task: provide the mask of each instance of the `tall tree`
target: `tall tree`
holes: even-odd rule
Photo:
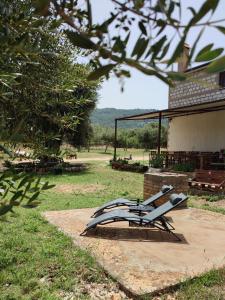
[[[74,53],[62,34],[54,30],[58,25],[57,21],[48,19],[35,15],[30,1],[2,0],[0,4],[0,125],[0,141],[8,141],[14,144],[23,142],[36,149],[38,153],[47,151],[56,153],[63,138],[68,134],[76,132],[79,124],[85,120],[94,106],[97,96],[96,91],[97,83],[87,83],[86,78],[90,71],[90,67],[77,64],[74,60]],[[24,204],[28,207],[32,207],[38,204],[37,199],[41,191],[51,187],[46,183],[42,184],[39,178],[24,174],[14,174],[10,172],[4,172],[0,177],[0,216],[8,212],[13,211],[13,207]],[[82,90],[85,86],[86,92],[82,94]],[[1,149],[5,150],[4,145]]]
[[[54,29],[53,22],[40,17],[37,19],[32,12],[32,8],[29,1],[20,2],[20,6],[16,0],[14,10],[13,3],[6,2],[8,9],[5,13],[5,18],[2,19],[3,26],[8,30],[8,24],[12,24],[13,28],[18,26],[16,20],[23,25],[30,21],[32,26],[28,27],[20,26],[18,30],[10,32],[6,35],[6,40],[2,48],[2,63],[1,68],[2,72],[7,72],[14,79],[10,84],[4,83],[0,88],[2,97],[1,106],[1,115],[2,125],[5,134],[4,139],[16,142],[22,142],[28,144],[31,148],[35,148],[39,152],[57,153],[63,138],[70,135],[77,136],[81,127],[85,137],[88,128],[80,125],[86,123],[92,109],[95,107],[95,103],[97,99],[97,84],[93,83],[87,82],[86,77],[90,71],[90,67],[78,64],[74,62],[76,50],[70,51],[71,47],[65,39],[63,34],[51,31]],[[16,44],[14,48],[11,44],[11,41]]]

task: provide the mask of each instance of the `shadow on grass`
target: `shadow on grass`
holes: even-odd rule
[[[108,152],[100,151],[102,152],[98,152],[98,154],[107,155],[113,155],[113,153],[112,152]]]
[[[77,177],[87,175],[92,175],[96,173],[96,172],[92,171],[94,170],[86,169],[88,170],[84,170],[77,172],[64,172],[60,174],[39,174],[41,175],[37,174],[36,176],[42,177],[44,179],[48,179],[54,177],[54,178],[57,177],[63,176],[65,175],[69,177]]]
[[[98,227],[96,228],[91,230],[87,232],[85,236],[90,237],[101,239],[105,239],[122,241],[145,242],[166,242],[184,244],[188,244],[188,243],[183,234],[177,233],[176,234],[181,240],[182,241],[175,240],[177,239],[168,232],[161,231],[153,229],[145,228],[128,228],[108,227]]]

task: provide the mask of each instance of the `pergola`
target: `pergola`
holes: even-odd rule
[[[153,119],[158,120],[158,136],[157,149],[157,153],[160,154],[161,144],[161,127],[162,119],[171,119],[177,117],[185,116],[210,112],[217,111],[225,110],[225,99],[214,101],[213,101],[196,104],[180,107],[170,108],[162,110],[158,110],[143,114],[142,114],[127,116],[115,119],[115,126],[114,149],[114,160],[116,160],[117,144],[118,121],[125,121],[134,120],[138,121],[143,120],[149,120]]]

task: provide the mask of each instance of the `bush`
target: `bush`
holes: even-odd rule
[[[181,164],[177,164],[173,166],[173,170],[175,171],[186,172],[193,172],[195,170],[195,166],[191,163],[179,163]]]
[[[164,158],[162,155],[158,155],[150,161],[150,163],[151,167],[156,168],[163,168],[163,164]]]
[[[111,160],[110,162],[113,169],[121,170],[125,171],[142,172],[146,172],[148,170],[148,166],[143,165],[138,162],[132,163],[128,163],[128,161],[118,159],[120,160],[115,161]]]

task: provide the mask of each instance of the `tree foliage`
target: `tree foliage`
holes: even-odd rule
[[[20,143],[27,145],[39,155],[57,153],[62,140],[71,134],[75,137],[79,124],[89,117],[90,111],[94,108],[97,96],[97,82],[87,82],[86,77],[91,70],[89,66],[81,65],[75,62],[75,56],[78,50],[71,47],[61,32],[57,29],[59,24],[57,20],[44,18],[34,13],[34,8],[30,0],[21,1],[11,0],[2,0],[0,4],[0,119],[0,142],[9,142],[11,146]],[[40,177],[24,174],[16,174],[12,171],[3,173],[0,178],[0,216],[12,211],[14,206],[34,207],[38,204],[37,200],[42,190],[51,188],[47,182],[42,183]],[[0,149],[11,156],[12,152],[2,145]]]
[[[64,35],[54,31],[53,21],[37,16],[33,12],[32,7],[29,1],[14,1],[15,3],[5,1],[5,7],[2,7],[3,14],[2,21],[3,26],[8,33],[2,31],[1,64],[1,73],[4,78],[13,78],[13,81],[9,82],[3,81],[0,90],[2,130],[5,133],[2,139],[9,140],[16,143],[21,142],[26,143],[38,153],[42,152],[57,153],[62,140],[69,136],[76,136],[81,124],[88,119],[90,112],[94,109],[97,98],[97,84],[94,82],[89,82],[85,79],[90,71],[90,67],[74,63],[74,56],[78,51],[70,51],[71,46],[65,39]],[[24,27],[29,21],[29,26]]]
[[[131,148],[143,149],[148,150],[157,148],[158,136],[158,123],[150,123],[141,128],[125,129],[123,128],[118,130],[117,147],[124,148],[124,149]],[[114,129],[112,128],[103,127],[96,125],[93,128],[93,136],[91,140],[92,145],[105,145],[105,151],[107,151],[108,146],[114,146]],[[162,125],[161,132],[161,146],[166,148],[167,144],[167,127],[164,125]]]
[[[55,185],[49,185],[48,182],[42,182],[40,177],[38,178],[33,176],[29,174],[28,175],[24,173],[16,174],[12,171],[8,171],[3,173],[0,177],[0,217],[5,214],[9,212],[14,212],[12,208],[19,206],[23,206],[29,208],[36,207],[39,203],[38,198],[41,192],[41,191],[49,189]]]
[[[193,44],[189,59],[189,63],[196,61],[211,62],[207,68],[207,72],[219,72],[225,70],[225,63],[224,56],[221,57],[224,48],[216,48],[212,45],[208,45],[196,53],[196,48],[199,43],[203,33],[207,27],[212,27],[224,34],[225,30],[223,23],[224,19],[218,20],[213,18],[221,0],[205,0],[197,10],[194,6],[184,7],[184,1],[176,0],[155,0],[151,1],[147,0],[110,0],[113,7],[110,16],[101,23],[93,23],[93,8],[90,0],[65,0],[61,1],[51,0],[37,1],[36,12],[48,18],[54,17],[60,20],[63,24],[67,24],[65,31],[68,38],[74,46],[91,51],[91,61],[96,69],[89,75],[89,79],[94,80],[104,75],[107,77],[112,70],[117,77],[129,77],[130,73],[126,66],[134,68],[140,71],[146,75],[155,76],[168,84],[172,84],[173,80],[184,80],[186,75],[175,72],[171,72],[171,65],[179,60],[188,36],[194,27],[199,32]],[[135,36],[132,35],[134,27],[138,29],[139,35]]]

